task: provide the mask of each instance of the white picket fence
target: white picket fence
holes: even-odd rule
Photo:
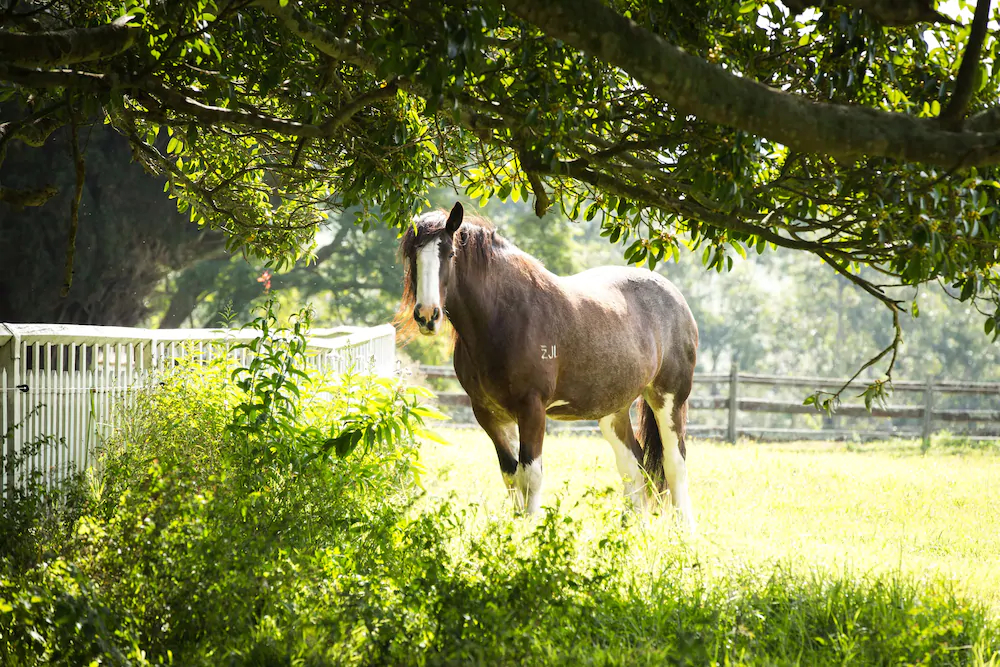
[[[247,350],[230,351],[234,344],[254,339],[254,331],[193,329],[161,330],[115,327],[39,324],[0,324],[0,431],[6,456],[0,470],[4,496],[26,476],[40,472],[47,485],[57,483],[72,462],[79,471],[91,465],[94,446],[114,429],[123,404],[127,404],[138,389],[149,387],[157,371],[171,367],[176,359],[193,354],[205,360],[229,353],[241,361],[246,358]],[[396,370],[394,327],[389,324],[371,328],[349,327],[311,330],[309,337],[309,366],[320,370],[361,372],[390,377]],[[49,435],[59,444],[46,444],[17,472],[7,463],[20,454],[25,446]]]

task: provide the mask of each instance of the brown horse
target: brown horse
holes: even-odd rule
[[[689,528],[695,527],[686,481],[685,422],[698,345],[698,329],[684,298],[673,284],[654,272],[634,268],[600,267],[567,277],[559,277],[497,234],[492,225],[482,218],[465,219],[463,207],[457,202],[450,213],[441,210],[420,215],[402,236],[399,251],[405,266],[404,291],[398,319],[407,327],[428,335],[438,333],[446,316],[456,333],[454,364],[457,377],[470,398],[475,417],[495,444],[502,474],[517,508],[534,514],[540,507],[542,479],[541,455],[547,417],[562,420],[598,420],[602,433],[614,449],[618,468],[625,480],[625,493],[638,509],[647,503],[647,478],[662,492],[670,491],[671,501]],[[632,428],[629,411],[634,399],[641,396],[638,439]]]

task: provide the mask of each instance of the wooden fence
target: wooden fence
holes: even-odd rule
[[[63,443],[47,445],[26,461],[21,475],[41,473],[46,484],[59,481],[71,464],[81,470],[90,465],[94,445],[115,427],[122,403],[127,405],[138,389],[149,386],[156,371],[172,366],[175,358],[193,354],[205,359],[228,355],[244,361],[247,350],[231,351],[232,344],[253,340],[257,332],[196,329],[157,330],[117,327],[0,323],[0,433],[4,456],[0,463],[0,478],[6,493],[16,482],[14,466],[7,464],[30,444],[50,437]],[[308,363],[316,369],[342,372],[350,368],[389,377],[395,372],[395,329],[391,324],[372,328],[342,327],[310,331]]]
[[[868,411],[864,405],[846,402],[865,388],[865,381],[855,381],[844,393],[844,402],[831,419],[812,406],[801,404],[804,396],[816,390],[837,391],[847,379],[802,376],[793,377],[740,373],[735,365],[730,372],[718,374],[695,373],[695,388],[689,401],[689,433],[723,438],[734,444],[739,437],[840,440],[844,439],[919,438],[928,444],[933,433],[963,427],[963,438],[970,440],[1000,440],[1000,383],[940,381],[893,381],[894,395],[920,395],[917,403],[893,404]],[[791,428],[754,424],[755,416],[760,414],[785,415],[810,415],[822,424],[822,428]],[[470,406],[469,398],[464,392],[444,391],[437,394],[441,406]],[[418,372],[429,378],[455,379],[454,369],[442,366],[420,366]],[[949,398],[957,395],[976,396],[987,408],[949,407],[941,403],[954,403]],[[836,425],[844,417],[881,422],[882,428],[849,428]],[[700,413],[710,411],[724,415],[724,422],[708,423],[699,420]],[[792,396],[783,400],[743,394],[760,393],[760,389],[772,395],[783,389]],[[596,426],[567,429],[575,431],[597,431]],[[706,387],[714,390],[709,396],[700,390]]]

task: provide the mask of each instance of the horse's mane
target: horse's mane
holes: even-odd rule
[[[401,237],[398,250],[398,259],[404,266],[403,292],[399,308],[393,320],[401,342],[405,343],[417,336],[417,326],[412,317],[416,296],[415,264],[410,260],[417,248],[425,244],[444,231],[449,212],[441,208],[418,216],[404,231]],[[521,252],[511,243],[498,234],[494,225],[486,218],[473,214],[465,213],[463,223],[454,237],[455,250],[468,266],[484,271],[503,253],[517,252],[519,258],[541,266],[535,259]]]

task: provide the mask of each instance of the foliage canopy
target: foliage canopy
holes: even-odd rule
[[[680,243],[703,249],[703,264],[721,271],[738,254],[779,246],[810,252],[891,308],[896,322],[896,338],[874,361],[899,348],[898,315],[920,285],[937,280],[983,311],[987,335],[1000,329],[998,272],[1000,120],[997,38],[988,31],[992,2],[960,3],[959,22],[935,13],[925,0],[864,0],[720,3],[576,0],[437,3],[415,0],[380,0],[348,4],[287,0],[192,0],[77,3],[0,2],[0,94],[18,102],[19,115],[0,125],[0,152],[11,138],[38,144],[53,128],[101,115],[129,139],[137,158],[169,179],[169,190],[194,221],[228,232],[231,246],[282,262],[298,253],[328,209],[358,206],[366,226],[375,207],[390,224],[401,225],[424,205],[426,191],[435,183],[459,181],[482,200],[533,197],[538,214],[557,204],[571,218],[603,216],[603,230],[631,262],[653,265],[675,255]],[[7,191],[4,199],[33,203],[32,193]],[[875,268],[884,281],[861,275],[860,266]],[[170,135],[164,151],[154,141],[164,131]]]

